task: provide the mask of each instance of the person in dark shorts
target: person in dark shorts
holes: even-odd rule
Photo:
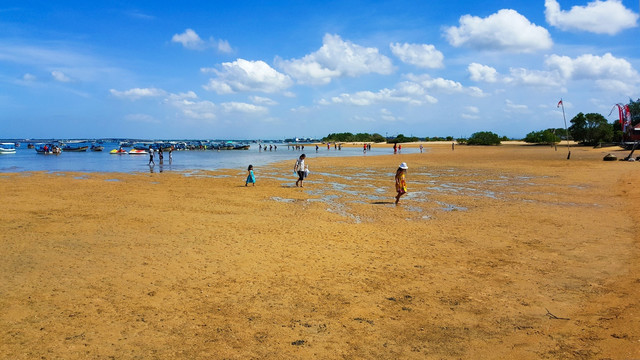
[[[296,162],[294,166],[294,172],[296,172],[299,177],[297,181],[296,182],[296,186],[303,187],[303,182],[305,175],[305,165],[304,161],[307,155],[303,154],[302,154]]]

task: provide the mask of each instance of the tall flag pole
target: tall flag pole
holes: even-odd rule
[[[569,140],[569,136],[565,113],[564,106],[562,99],[561,97],[561,99],[558,103],[557,107],[562,107],[562,110],[564,122],[565,127],[567,144],[568,152],[567,159],[570,159],[571,154]]]

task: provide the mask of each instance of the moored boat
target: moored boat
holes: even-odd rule
[[[0,154],[12,154],[16,152],[16,148],[15,143],[0,143]]]
[[[90,146],[83,145],[85,146],[79,145],[71,145],[67,144],[62,147],[62,150],[66,152],[86,152],[89,147]]]
[[[148,152],[147,150],[137,149],[133,149],[129,151],[130,156],[131,155],[141,155],[148,154]]]
[[[104,147],[100,145],[93,144],[92,146],[91,144],[90,150],[93,151],[103,151]]]
[[[57,155],[61,153],[62,151],[60,147],[54,144],[48,143],[41,143],[35,145],[35,149],[38,154],[53,154]]]
[[[248,150],[250,147],[250,145],[246,144],[234,144],[233,150]]]

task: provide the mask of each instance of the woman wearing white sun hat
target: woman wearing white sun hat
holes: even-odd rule
[[[395,204],[397,205],[401,196],[407,193],[406,183],[405,178],[406,172],[408,168],[407,164],[403,162],[399,166],[396,172],[395,179],[396,190],[397,192]]]

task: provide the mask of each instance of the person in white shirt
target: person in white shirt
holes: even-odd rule
[[[296,182],[296,186],[303,187],[303,182],[305,175],[305,165],[304,161],[307,155],[303,154],[302,154],[296,162],[294,166],[294,172],[298,173],[299,178]]]

